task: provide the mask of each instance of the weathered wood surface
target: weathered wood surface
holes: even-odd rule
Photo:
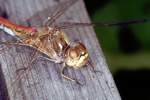
[[[4,91],[2,91],[0,96],[2,100],[7,99],[9,94],[9,99],[14,100],[120,100],[119,94],[117,90],[111,74],[108,69],[105,59],[101,50],[95,34],[92,27],[82,27],[80,28],[76,28],[65,30],[72,41],[73,40],[78,39],[82,41],[86,46],[90,54],[92,61],[96,62],[95,66],[97,70],[101,71],[101,73],[94,73],[89,66],[80,70],[70,70],[66,71],[66,73],[86,83],[85,85],[81,86],[73,82],[68,81],[62,78],[60,74],[61,65],[50,62],[45,60],[39,59],[31,65],[32,67],[31,71],[24,73],[23,77],[19,80],[12,86],[12,83],[16,78],[18,74],[16,73],[16,69],[26,67],[30,62],[31,56],[35,50],[31,48],[19,46],[18,47],[14,46],[7,51],[0,54],[1,74],[5,77],[1,79],[1,83],[6,84],[6,85],[1,86]],[[44,9],[50,6],[57,4],[59,0],[8,0],[0,0],[0,6],[8,15],[10,20],[17,23],[26,24],[21,22],[21,21],[30,17],[35,13]],[[66,12],[60,20],[66,20],[80,22],[90,22],[86,11],[85,6],[82,0],[80,0]],[[7,39],[8,40],[12,38],[6,35],[1,30],[0,39],[3,40]],[[61,2],[66,0],[60,0]],[[46,13],[44,16],[47,17]],[[39,19],[35,21],[40,21]],[[5,93],[8,91],[8,94]],[[6,87],[7,85],[7,91]]]

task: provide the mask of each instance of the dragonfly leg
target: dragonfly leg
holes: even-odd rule
[[[3,51],[7,51],[10,50],[10,48],[12,48],[13,47],[13,45],[17,45],[18,44],[19,45],[23,44],[23,43],[11,42],[11,41],[10,42],[2,42],[2,41],[0,41],[0,45],[1,47],[0,47],[0,54],[2,54],[3,53]],[[2,45],[2,46],[1,45]],[[3,46],[4,45],[4,46]]]
[[[73,79],[65,75],[64,72],[67,67],[68,66],[63,66],[63,68],[61,70],[61,76],[66,79],[71,81],[75,81],[75,79]]]
[[[17,73],[22,70],[24,71],[28,69],[24,67],[25,68],[20,68],[16,70],[16,74]]]
[[[37,60],[39,58],[47,60],[51,62],[56,62],[56,60],[45,57],[41,56],[38,56],[38,57],[32,60],[31,64]],[[28,69],[25,67],[24,68],[20,68],[15,71],[18,72],[22,70],[24,70],[24,71]]]
[[[40,56],[37,58],[42,58],[51,62],[57,62],[55,61],[57,60],[46,57]]]
[[[92,63],[91,59],[90,59],[87,64],[88,65],[90,65],[94,73],[101,73],[102,75],[102,71],[98,70],[95,69],[95,65],[96,67],[95,63]]]
[[[34,57],[36,58],[31,59],[31,61],[28,65],[27,67],[20,68],[16,70],[16,74],[17,73],[21,71],[27,72],[26,71],[26,70],[30,71],[31,69],[31,65],[36,61],[38,57]]]
[[[77,84],[82,85],[84,85],[76,79],[74,79],[64,74],[64,72],[67,67],[68,66],[64,66],[66,65],[64,64],[61,70],[61,76],[66,79],[70,81],[76,82]]]

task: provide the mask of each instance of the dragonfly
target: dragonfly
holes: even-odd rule
[[[79,69],[87,65],[91,65],[93,69],[94,72],[99,72],[95,70],[90,60],[89,54],[84,44],[78,40],[74,41],[69,41],[69,40],[65,32],[64,33],[61,29],[69,28],[86,24],[88,26],[92,26],[87,24],[90,24],[88,23],[79,23],[63,22],[58,24],[60,25],[55,25],[55,23],[56,19],[60,17],[68,8],[75,4],[75,3],[80,0],[70,0],[66,2],[62,2],[58,5],[60,5],[56,11],[51,14],[53,15],[48,16],[42,27],[34,27],[18,25],[2,17],[0,17],[0,28],[8,34],[16,38],[17,40],[17,42],[3,42],[1,41],[0,43],[3,44],[7,45],[9,48],[9,45],[17,45],[28,46],[37,50],[46,55],[48,57],[44,57],[40,56],[36,57],[36,53],[34,56],[31,62],[33,63],[36,59],[37,58],[43,58],[55,63],[59,63],[63,64],[63,66],[61,70],[61,76],[66,79],[71,81],[75,81],[76,83],[81,84],[78,80],[72,78],[64,74],[65,69],[68,67],[74,68],[75,69]],[[32,20],[32,18],[35,18],[36,14],[26,21],[29,21],[29,25],[30,24],[30,20]],[[27,67],[23,69],[20,70],[27,70],[31,69]],[[5,48],[2,48],[1,51],[5,50]],[[19,76],[16,80],[18,80],[21,77]],[[13,83],[14,85],[16,81]],[[16,70],[19,71],[20,69]]]
[[[16,37],[18,42],[14,43],[8,42],[2,42],[1,40],[1,44],[6,44],[6,45],[10,44],[23,45],[31,47],[36,49],[42,53],[48,56],[48,58],[46,57],[40,57],[55,63],[63,63],[63,66],[61,70],[61,76],[65,78],[66,79],[79,83],[78,81],[65,75],[64,72],[65,68],[70,67],[74,68],[75,69],[79,69],[89,64],[94,68],[91,63],[88,51],[83,43],[79,41],[69,41],[69,40],[66,34],[61,29],[71,28],[75,27],[86,26],[94,26],[105,27],[118,26],[122,26],[130,24],[135,24],[149,22],[150,20],[148,19],[132,20],[120,22],[105,23],[101,22],[93,23],[70,22],[62,22],[57,25],[55,23],[58,18],[63,15],[64,12],[73,5],[80,0],[67,0],[69,1],[59,3],[59,7],[55,8],[57,9],[49,15],[48,18],[43,21],[43,23],[44,23],[42,27],[34,27],[30,26],[30,21],[35,18],[36,18],[38,13],[33,15],[32,17],[25,21],[28,21],[29,26],[26,26],[18,25],[2,17],[0,17],[0,29],[1,29],[10,35],[14,37]],[[45,9],[48,10],[50,9]]]
[[[72,81],[77,82],[75,83],[81,84],[78,80],[68,76],[64,74],[65,69],[68,68],[78,69],[82,68],[87,65],[90,65],[93,69],[94,72],[100,72],[95,70],[95,67],[94,67],[90,58],[89,53],[86,47],[83,43],[78,40],[74,41],[70,41],[69,38],[66,33],[62,31],[62,29],[66,29],[83,26],[83,27],[94,26],[104,27],[119,26],[123,26],[129,24],[133,24],[149,22],[150,20],[148,19],[135,20],[120,22],[105,23],[101,22],[92,23],[70,22],[68,21],[57,23],[56,22],[59,17],[63,15],[64,12],[68,10],[71,6],[75,5],[79,0],[70,0],[68,1],[59,3],[59,4],[58,8],[48,16],[47,15],[47,19],[43,20],[43,26],[41,27],[35,27],[31,25],[31,23],[32,19],[36,18],[38,14],[33,15],[32,17],[27,20],[29,26],[26,26],[18,25],[8,20],[1,17],[0,18],[0,28],[8,34],[16,38],[18,42],[4,42],[0,41],[0,44],[4,44],[8,47],[11,45],[17,45],[28,46],[37,50],[46,55],[47,57],[40,56],[36,56],[38,52],[35,52],[34,56],[29,65],[22,69],[18,69],[17,71],[24,70],[24,73],[30,70],[31,68],[31,63],[32,63],[38,58],[42,58],[54,63],[60,63],[63,65],[61,71],[61,76],[66,79]],[[15,84],[16,80],[18,80],[23,76],[19,75],[18,75],[17,79],[14,81],[12,85]],[[5,50],[5,48],[2,48],[1,51]]]

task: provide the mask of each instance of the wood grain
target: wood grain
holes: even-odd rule
[[[97,39],[94,31],[92,27],[80,27],[64,30],[69,37],[72,41],[77,39],[83,42],[86,46],[90,54],[91,59],[95,64],[96,70],[102,71],[99,73],[95,73],[91,70],[91,66],[86,67],[79,70],[68,69],[65,73],[80,80],[81,82],[86,83],[82,86],[72,82],[66,80],[61,77],[60,72],[62,65],[53,63],[43,59],[38,58],[34,63],[30,64],[32,57],[36,50],[28,47],[22,46],[15,46],[10,47],[7,51],[1,53],[0,56],[1,72],[3,76],[6,84],[9,97],[5,93],[5,99],[16,100],[119,100],[121,99],[118,92],[111,74],[108,68],[103,54]],[[22,23],[25,19],[29,18],[39,11],[44,11],[42,10],[50,6],[53,10],[53,5],[57,5],[58,1],[67,1],[65,0],[4,0],[0,0],[0,6],[7,14],[9,19],[15,23],[27,25],[27,23]],[[58,22],[68,20],[66,21],[83,22],[90,22],[88,15],[86,11],[85,6],[82,0],[79,0],[77,3],[66,11],[61,18],[58,19]],[[1,31],[0,40],[13,40],[13,38],[7,35]],[[41,19],[36,19],[30,23],[33,25],[37,22],[42,22],[44,17],[47,17],[47,13],[42,13]],[[26,67],[29,65],[31,66],[31,70],[23,73],[23,69],[17,73],[16,72],[17,69]],[[24,75],[17,81],[12,86],[12,84],[16,79],[20,73]],[[43,55],[42,54],[38,52],[39,55]]]

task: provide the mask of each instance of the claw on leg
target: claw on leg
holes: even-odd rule
[[[20,68],[16,70],[16,74],[17,73],[23,70],[24,71],[28,69],[24,67],[25,68]]]
[[[64,72],[67,67],[68,66],[63,66],[61,70],[61,76],[66,79],[70,81],[76,82],[77,84],[82,85],[79,81],[68,76],[64,74]]]
[[[95,63],[92,63],[90,59],[88,62],[88,65],[90,65],[94,73],[98,73],[96,72],[101,73],[103,72],[100,71],[95,69]]]
[[[67,67],[68,66],[63,66],[63,68],[61,70],[61,76],[66,79],[71,81],[75,81],[75,79],[73,79],[65,75],[64,72]]]

